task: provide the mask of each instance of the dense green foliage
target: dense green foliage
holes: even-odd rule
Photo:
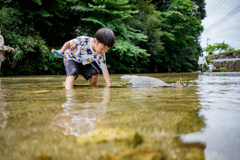
[[[142,58],[138,62],[134,64],[134,66],[138,71],[145,72],[158,72],[157,67],[155,64],[161,64],[162,60],[159,56],[160,53],[163,52],[164,48],[163,42],[161,40],[162,32],[160,27],[161,23],[160,16],[161,12],[156,10],[154,5],[149,2],[151,1],[142,0],[140,0],[135,2],[133,1],[134,5],[134,9],[139,10],[138,14],[132,17],[128,18],[127,25],[139,30],[144,34],[148,36],[147,41],[143,42],[144,41],[134,41],[135,44],[141,46],[141,48],[144,48],[148,51],[146,52],[152,55],[150,57]]]
[[[198,55],[202,51],[198,41],[198,37],[203,29],[199,20],[194,15],[198,10],[194,8],[195,4],[189,0],[174,0],[170,5],[167,11],[162,13],[161,20],[162,18],[162,24],[161,26],[163,33],[162,39],[165,43],[165,49],[163,52],[162,57],[164,66],[161,68],[165,69],[160,71],[165,71],[165,70],[178,72],[187,71],[192,71],[194,68],[194,64],[197,60]]]
[[[217,52],[221,53],[226,52],[230,52],[234,51],[234,47],[233,49],[229,44],[225,44],[224,42],[220,43],[214,43],[214,45],[209,45],[203,50],[205,51],[209,54],[207,55],[212,55]]]
[[[127,0],[59,0],[26,0],[22,1],[8,0],[0,0],[0,28],[6,44],[17,49],[15,53],[6,53],[6,58],[2,66],[2,73],[6,75],[41,74],[65,74],[65,72],[62,60],[55,57],[50,51],[51,48],[59,49],[65,42],[78,36],[83,35],[94,36],[94,34],[100,27],[109,27],[116,33],[116,42],[113,48],[107,52],[107,62],[110,73],[137,72],[176,72],[191,71],[197,68],[196,62],[201,49],[198,38],[203,30],[201,25],[201,21],[205,16],[205,5],[204,0],[197,0],[193,1],[189,0]]]
[[[195,14],[192,14],[200,20],[204,19],[206,16],[205,4],[205,0],[193,0],[191,1],[195,3],[195,5],[193,7],[198,11],[194,13]],[[167,11],[169,7],[173,1],[174,0],[152,0],[151,2],[156,5],[157,9],[158,10],[164,12],[162,11]]]
[[[220,72],[227,72],[227,67],[221,67],[219,68]]]
[[[2,34],[5,40],[5,44],[15,48],[17,50],[13,53],[6,53],[6,59],[2,67],[2,72],[6,75],[14,75],[19,74],[23,75],[40,74],[64,74],[64,70],[62,68],[61,60],[57,58],[49,52],[49,48],[44,39],[50,33],[47,33],[48,29],[46,28],[51,28],[53,25],[51,17],[55,16],[59,16],[58,11],[60,12],[60,8],[59,10],[53,9],[60,7],[59,3],[53,3],[53,1],[47,1],[44,6],[41,0],[24,1],[25,3],[18,1],[1,1],[2,5],[1,7],[0,18],[1,19],[0,28],[2,30]],[[53,11],[53,13],[49,13],[49,11]],[[61,2],[60,0],[55,2]]]

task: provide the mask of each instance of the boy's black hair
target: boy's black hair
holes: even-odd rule
[[[105,46],[109,47],[109,48],[113,47],[113,46],[115,42],[115,35],[113,31],[111,29],[107,28],[102,28],[98,30],[95,34],[94,38],[96,38],[97,39],[99,43],[101,43]]]

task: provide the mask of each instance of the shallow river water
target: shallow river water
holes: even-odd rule
[[[207,73],[201,75],[194,73],[168,74],[137,74],[141,76],[148,76],[160,79],[167,83],[174,83],[181,78],[184,83],[189,83],[188,87],[132,88],[125,85],[127,81],[119,78],[123,75],[117,74],[110,75],[112,87],[106,89],[104,80],[101,74],[97,87],[90,87],[86,81],[80,77],[76,80],[74,90],[66,91],[62,85],[66,76],[30,76],[0,77],[0,159],[7,160],[24,160],[28,159],[45,160],[65,159],[80,160],[155,160],[159,159],[174,160],[236,160],[240,159],[240,73],[215,73],[211,74]]]

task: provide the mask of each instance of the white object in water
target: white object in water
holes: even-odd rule
[[[120,77],[122,78],[121,79],[125,80],[129,80],[133,78],[139,77],[140,76],[132,75],[124,75]]]

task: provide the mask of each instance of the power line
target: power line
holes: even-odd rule
[[[222,3],[218,3],[220,4],[216,6],[213,10],[209,11],[209,15],[208,16],[210,15],[217,9],[226,1],[224,0],[223,1],[219,1]]]
[[[219,1],[219,0],[218,1],[212,8],[207,11],[210,12],[216,8],[222,1],[222,0]]]
[[[214,4],[219,0],[217,0],[206,10],[211,10],[211,7],[215,5]]]
[[[240,12],[240,7],[239,9],[229,16],[224,19],[220,19],[220,20],[216,22],[212,25],[206,29],[206,32],[216,27],[220,24],[227,20],[228,19],[233,16],[237,13],[238,13],[239,10]]]
[[[240,11],[240,4],[232,10],[226,15],[217,21],[213,24],[207,28],[206,27],[205,32],[207,32],[212,29],[214,28],[228,19],[236,14]]]
[[[205,32],[207,32],[212,29],[216,27],[220,24],[227,20],[228,19],[233,16],[237,13],[238,13],[239,10],[240,12],[240,8],[233,13],[227,17],[224,17],[213,24],[207,28],[206,27]]]

